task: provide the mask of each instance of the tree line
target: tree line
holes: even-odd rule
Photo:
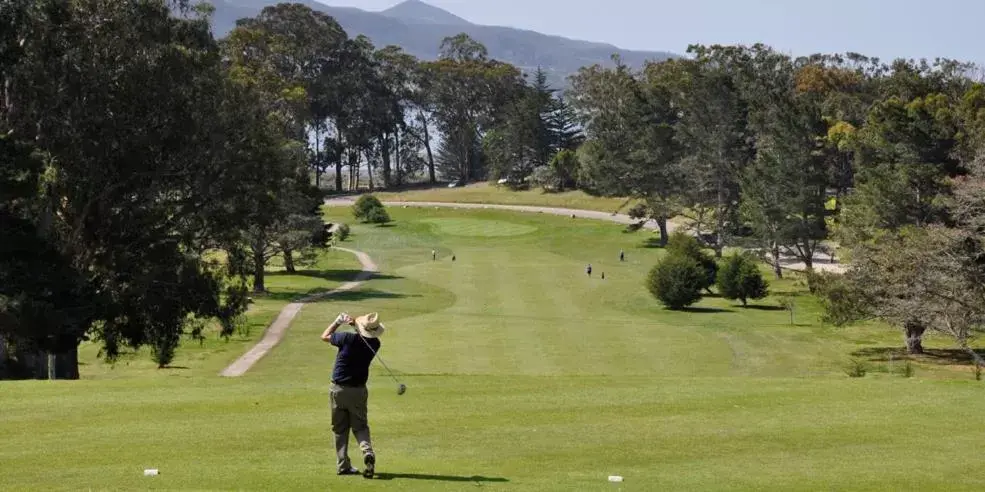
[[[781,256],[791,256],[807,265],[809,286],[824,302],[827,320],[840,325],[878,318],[902,329],[909,353],[922,353],[921,338],[927,329],[951,336],[976,364],[985,363],[970,347],[971,338],[985,326],[985,157],[985,88],[975,65],[942,58],[931,62],[899,59],[887,64],[855,53],[790,57],[765,46],[694,46],[689,47],[690,58],[648,64],[638,71],[617,62],[615,68],[586,67],[572,78],[571,102],[589,138],[578,150],[578,184],[591,192],[640,199],[633,215],[660,223],[662,242],[667,240],[666,222],[676,217],[720,257],[725,246],[748,246],[761,253],[781,278]],[[851,263],[845,276],[822,275],[812,271],[817,251],[834,244]]]
[[[318,249],[328,245],[328,232],[319,212],[324,188],[347,189],[391,187],[416,179],[473,181],[509,172],[515,157],[531,168],[547,163],[562,149],[573,151],[578,137],[569,107],[547,86],[543,72],[528,80],[517,67],[489,58],[486,48],[463,34],[445,39],[438,60],[420,61],[393,46],[377,48],[365,36],[350,38],[334,19],[300,4],[283,3],[265,8],[257,17],[242,19],[223,40],[211,35],[210,6],[186,0],[14,0],[0,4],[0,285],[0,374],[12,372],[11,364],[30,374],[47,364],[43,354],[58,354],[54,370],[58,377],[78,377],[77,348],[84,340],[98,341],[107,360],[147,345],[160,366],[169,364],[182,337],[202,338],[214,319],[225,337],[235,332],[253,293],[265,293],[265,265],[279,256],[287,272],[316,261]],[[335,183],[322,182],[330,172]]]
[[[170,362],[182,336],[203,337],[208,321],[217,319],[223,336],[232,335],[248,304],[250,292],[265,292],[264,267],[277,256],[288,270],[313,262],[329,239],[319,212],[324,189],[387,188],[419,180],[501,181],[513,187],[538,186],[552,192],[580,188],[590,193],[639,199],[632,215],[658,221],[665,242],[668,219],[682,216],[696,235],[719,255],[726,246],[752,241],[780,271],[780,254],[792,254],[810,266],[822,241],[833,238],[862,255],[885,237],[899,237],[907,227],[959,227],[956,182],[976,183],[972,164],[985,136],[985,90],[969,78],[970,66],[950,60],[882,62],[855,54],[792,58],[762,46],[692,46],[687,57],[630,69],[617,59],[614,68],[586,67],[573,76],[568,92],[549,87],[545,72],[525,74],[515,66],[490,58],[485,47],[463,34],[445,39],[435,61],[418,60],[395,46],[375,47],[367,37],[349,37],[335,19],[299,4],[281,3],[241,21],[223,40],[212,37],[208,7],[185,0],[13,0],[0,4],[0,349],[22,354],[60,353],[58,372],[65,377],[77,377],[76,349],[83,340],[95,340],[111,361],[125,350],[149,346],[161,366]],[[843,319],[889,315],[871,305],[842,309]]]

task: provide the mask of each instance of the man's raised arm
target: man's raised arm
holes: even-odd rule
[[[336,331],[342,324],[351,324],[355,321],[349,315],[345,313],[341,313],[326,329],[321,336],[321,339],[325,342],[331,343],[332,336]]]

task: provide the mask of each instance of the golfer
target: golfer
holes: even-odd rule
[[[379,337],[386,329],[379,321],[377,312],[354,318],[342,312],[323,333],[321,339],[338,348],[332,376],[330,395],[332,426],[337,454],[337,474],[342,475],[351,475],[360,473],[351,464],[348,454],[349,433],[351,429],[363,454],[365,467],[363,477],[370,478],[374,476],[376,459],[372,446],[368,418],[368,391],[366,387],[370,365],[381,344]],[[356,332],[335,332],[344,323],[356,328]]]

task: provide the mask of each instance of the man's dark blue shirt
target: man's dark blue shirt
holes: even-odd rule
[[[369,367],[374,357],[374,353],[379,351],[381,343],[377,338],[365,338],[356,333],[350,332],[334,332],[330,338],[330,343],[339,349],[336,358],[332,378],[332,382],[342,386],[357,387],[365,385],[368,379]]]

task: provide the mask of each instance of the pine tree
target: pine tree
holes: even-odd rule
[[[556,138],[552,123],[557,108],[556,101],[557,90],[549,86],[547,73],[539,66],[534,75],[533,83],[528,97],[532,99],[527,107],[532,111],[532,115],[536,115],[535,141],[531,142],[536,150],[537,159],[535,163],[537,167],[547,164],[558,150],[555,144]]]
[[[552,109],[548,121],[548,127],[551,137],[551,142],[552,152],[556,153],[562,150],[575,150],[585,141],[585,136],[577,122],[575,111],[567,102],[563,97],[556,97],[552,102]]]

